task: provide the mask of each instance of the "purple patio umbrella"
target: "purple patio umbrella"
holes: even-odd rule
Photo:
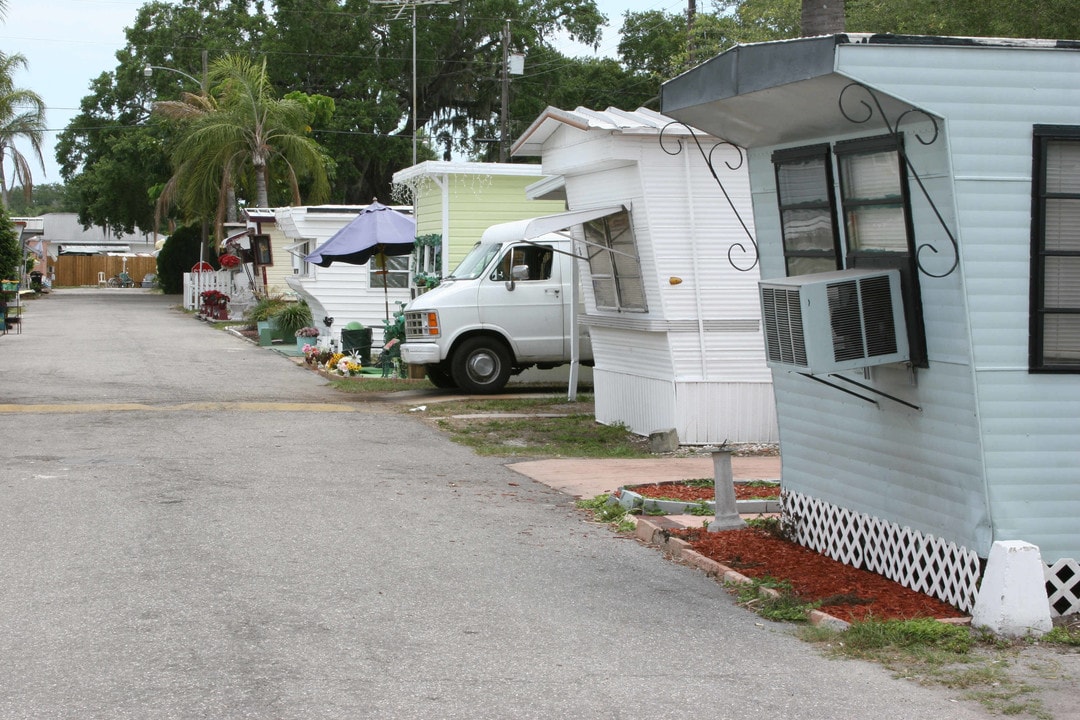
[[[413,218],[381,204],[376,200],[304,259],[320,267],[329,267],[334,261],[357,265],[365,264],[375,255],[397,256],[411,253],[416,234],[416,224]]]
[[[375,200],[313,252],[304,258],[308,262],[321,267],[328,267],[336,262],[362,266],[375,256],[383,276],[384,294],[387,322],[389,317],[386,276],[386,256],[398,256],[410,254],[416,235],[416,224],[414,218],[381,204]]]

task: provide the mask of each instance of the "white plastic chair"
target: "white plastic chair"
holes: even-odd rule
[[[107,287],[107,282],[105,273],[99,270],[98,275],[98,287]]]

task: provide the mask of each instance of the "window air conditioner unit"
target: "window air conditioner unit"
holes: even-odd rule
[[[899,270],[849,270],[802,275],[759,282],[759,286],[768,365],[772,368],[811,374],[825,374],[870,366],[906,361],[910,359],[900,282]]]

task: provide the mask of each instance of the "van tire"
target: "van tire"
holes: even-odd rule
[[[427,378],[436,388],[443,389],[456,389],[458,386],[454,380],[453,376],[446,363],[427,365],[426,370]]]
[[[509,351],[503,343],[495,338],[479,336],[464,340],[454,353],[451,362],[451,372],[453,380],[462,391],[471,394],[491,394],[499,392],[506,385],[512,370]]]

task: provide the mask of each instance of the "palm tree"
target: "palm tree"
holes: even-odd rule
[[[264,62],[258,63],[236,56],[228,56],[211,64],[209,75],[212,97],[187,97],[178,103],[156,103],[153,110],[160,115],[183,120],[180,137],[172,151],[174,174],[163,197],[176,198],[190,213],[207,208],[211,198],[215,198],[217,224],[219,228],[225,215],[229,193],[235,188],[254,185],[254,207],[269,207],[268,184],[272,169],[283,173],[289,184],[294,205],[301,202],[299,186],[301,178],[310,181],[310,202],[321,202],[329,193],[327,170],[329,160],[318,144],[308,136],[308,109],[296,100],[274,98]]]
[[[15,147],[15,141],[21,139],[28,140],[44,173],[42,149],[44,133],[46,129],[44,100],[31,90],[14,87],[13,75],[16,70],[27,66],[26,58],[21,54],[6,55],[0,52],[0,201],[5,209],[9,206],[10,191],[5,170],[5,161],[10,158],[12,165],[12,180],[17,184],[21,184],[28,201],[32,195],[32,174],[27,157]],[[4,8],[4,3],[0,0],[0,14]]]

